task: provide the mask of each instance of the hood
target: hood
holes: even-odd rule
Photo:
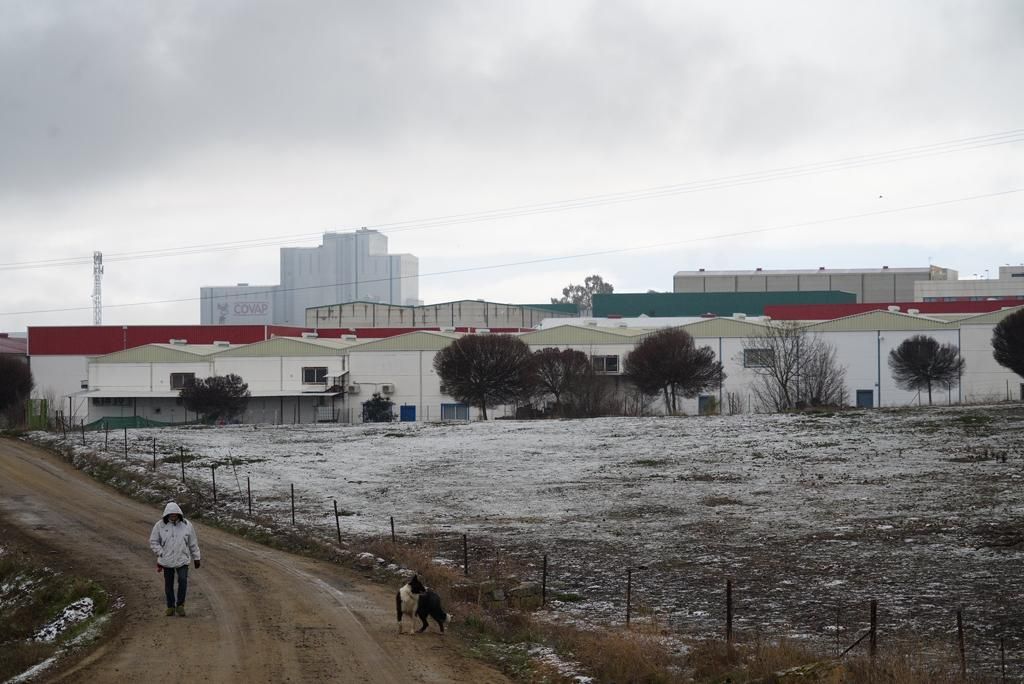
[[[170,514],[178,514],[184,520],[184,515],[180,507],[174,502],[170,502],[166,504],[163,514],[163,518],[164,522],[167,522],[167,516]]]

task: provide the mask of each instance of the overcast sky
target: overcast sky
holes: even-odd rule
[[[1024,262],[1024,75],[1024,4],[1016,0],[833,2],[538,1],[382,2],[223,0],[216,2],[75,2],[0,0],[0,294],[0,330],[91,323],[92,252],[105,253],[104,323],[198,323],[200,285],[277,284],[280,246],[315,246],[324,231],[376,227],[388,234],[390,251],[419,257],[421,298],[428,303],[468,298],[518,303],[546,302],[566,285],[598,272],[620,292],[670,291],[676,270],[944,265],[967,277],[995,277],[999,265]],[[170,251],[157,259],[130,255],[148,250]],[[469,214],[471,221],[429,219]],[[527,207],[500,218],[494,211]]]

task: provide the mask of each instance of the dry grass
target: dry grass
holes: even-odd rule
[[[777,642],[760,642],[753,644],[740,644],[730,647],[720,641],[707,641],[696,644],[691,648],[686,664],[691,681],[739,684],[789,684],[793,682],[815,682],[819,684],[961,684],[965,682],[987,682],[986,678],[972,677],[962,680],[955,662],[950,661],[940,662],[914,655],[882,653],[873,659],[865,655],[838,660],[824,655],[796,642],[784,639]]]

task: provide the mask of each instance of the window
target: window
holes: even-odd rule
[[[465,421],[469,421],[469,406],[459,403],[441,403],[441,421],[447,421],[458,420]]]
[[[128,398],[118,397],[92,397],[92,406],[127,406],[129,402]]]
[[[748,368],[769,367],[773,359],[773,353],[771,348],[750,348],[743,350],[743,365]]]
[[[170,386],[172,390],[179,390],[194,384],[195,378],[195,373],[170,373]]]
[[[619,357],[616,355],[609,355],[607,356],[592,356],[592,362],[595,372],[600,373],[619,373]]]
[[[302,380],[303,384],[325,384],[327,376],[327,367],[302,367],[302,374],[303,378]]]

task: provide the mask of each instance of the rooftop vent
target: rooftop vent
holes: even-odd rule
[[[441,332],[445,332],[452,333],[456,331],[456,328],[453,326],[443,326],[439,328]]]
[[[917,315],[920,313],[919,309],[913,308],[907,309],[907,313],[911,315]]]
[[[732,317],[738,320],[743,320],[747,317],[745,313],[734,313]]]
[[[188,343],[187,339],[178,339],[172,338],[169,340],[169,344],[174,345],[184,345],[188,344]]]
[[[891,305],[887,307],[889,312],[899,312],[900,310],[900,306],[895,305]]]
[[[346,341],[355,341],[357,340],[357,336],[353,334],[343,334],[340,339]]]
[[[213,345],[220,347],[228,347],[230,346],[230,342],[221,340],[222,341],[215,341],[214,340]]]
[[[301,335],[302,338],[318,338],[318,333],[314,332],[303,332]]]
[[[476,331],[477,334],[488,334],[491,332],[489,328],[477,328]]]

